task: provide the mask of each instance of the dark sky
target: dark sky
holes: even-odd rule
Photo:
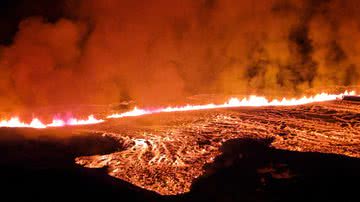
[[[16,33],[18,29],[18,25],[21,20],[31,16],[41,16],[45,18],[49,21],[54,21],[65,15],[64,10],[63,1],[59,0],[0,0],[0,27],[1,25],[0,34],[0,44],[6,44],[6,45],[10,44],[13,37]]]

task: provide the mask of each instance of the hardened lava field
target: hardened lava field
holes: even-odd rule
[[[334,153],[354,157],[360,157],[360,107],[359,102],[343,101],[338,100],[324,103],[316,103],[298,106],[280,107],[245,107],[170,113],[164,113],[112,120],[102,124],[88,127],[87,132],[99,134],[118,142],[120,146],[116,152],[104,155],[82,156],[76,158],[76,163],[89,168],[97,168],[106,167],[109,175],[126,181],[143,188],[165,195],[175,195],[189,191],[193,181],[204,173],[204,165],[212,162],[214,158],[221,154],[221,145],[227,140],[241,138],[270,138],[274,139],[272,146],[278,149],[306,152]]]

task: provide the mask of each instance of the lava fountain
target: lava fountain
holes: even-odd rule
[[[39,128],[37,129],[52,127],[62,127],[67,126],[84,125],[97,124],[105,121],[101,119],[96,119],[93,115],[89,115],[87,119],[81,120],[82,119],[71,118],[67,120],[59,119],[58,118],[54,119],[51,123],[47,124],[45,124],[37,118],[33,118],[31,122],[29,123],[22,122],[19,117],[15,117],[11,118],[8,120],[4,120],[0,121],[0,127],[19,128]]]
[[[291,106],[307,104],[317,102],[332,101],[330,100],[342,99],[343,96],[352,95],[356,95],[355,91],[350,92],[346,91],[340,94],[335,94],[321,93],[314,96],[308,97],[305,96],[299,99],[294,98],[290,99],[283,98],[282,100],[269,100],[265,97],[261,96],[252,95],[247,98],[240,99],[238,98],[231,98],[223,104],[215,104],[193,105],[189,105],[173,107],[167,107],[152,109],[141,109],[136,107],[132,110],[124,113],[114,114],[107,116],[108,119],[115,118],[120,118],[138,116],[157,113],[170,112],[190,111],[197,110],[215,109],[219,108],[242,107],[249,107],[272,106]],[[51,123],[45,124],[38,118],[33,118],[31,122],[29,123],[22,122],[19,117],[13,117],[8,120],[4,119],[0,121],[0,127],[21,128],[37,128],[60,127],[69,126],[84,125],[97,124],[106,121],[102,119],[96,119],[93,115],[89,115],[87,119],[83,120],[75,118],[71,118],[66,120],[54,118]]]
[[[343,96],[352,95],[356,95],[355,91],[350,92],[346,91],[340,94],[335,94],[321,93],[314,96],[308,97],[305,96],[299,99],[294,98],[290,99],[283,98],[282,100],[275,99],[270,101],[264,97],[260,96],[252,95],[247,98],[240,99],[236,98],[231,98],[223,104],[216,104],[194,105],[189,105],[177,107],[169,107],[154,109],[140,109],[136,107],[131,111],[126,112],[118,114],[112,114],[106,118],[118,118],[138,116],[149,114],[159,113],[166,112],[174,112],[185,111],[200,110],[221,108],[238,107],[249,107],[272,106],[291,106],[307,104],[317,102],[332,101],[330,100],[342,99]]]

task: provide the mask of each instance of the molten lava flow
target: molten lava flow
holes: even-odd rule
[[[87,125],[100,123],[105,121],[104,120],[100,120],[96,119],[93,115],[89,115],[87,120],[80,120],[73,118],[69,119],[69,120],[66,125],[72,125],[70,126],[77,125]]]
[[[53,119],[52,123],[46,124],[42,123],[38,118],[35,118],[29,123],[22,122],[18,117],[14,117],[8,120],[4,120],[0,121],[0,127],[19,128],[38,128],[59,127],[67,126],[84,125],[95,124],[100,123],[105,121],[101,119],[97,119],[92,115],[88,116],[88,119],[82,120],[80,120],[75,118],[71,118],[67,120],[57,119]]]
[[[45,126],[39,119],[35,118],[29,124],[27,123],[21,122],[19,118],[18,117],[14,117],[9,120],[2,120],[0,123],[0,127],[4,127],[19,128],[46,128],[46,124]]]
[[[330,101],[333,100],[340,99],[344,96],[349,95],[356,95],[355,91],[347,92],[339,94],[331,94],[323,93],[310,97],[305,97],[298,99],[288,99],[284,98],[280,101],[275,99],[270,101],[264,97],[252,95],[247,98],[240,99],[236,98],[232,98],[224,104],[216,104],[194,105],[189,105],[177,107],[169,107],[154,109],[140,109],[136,107],[131,111],[126,112],[118,114],[114,114],[106,117],[109,118],[116,118],[131,117],[164,112],[174,112],[185,111],[200,110],[222,108],[236,107],[253,106],[288,106],[301,105],[316,102]],[[0,127],[12,127],[35,128],[60,127],[67,126],[82,125],[97,124],[105,121],[101,119],[96,119],[92,114],[85,120],[79,120],[75,118],[71,118],[66,120],[55,118],[50,124],[45,124],[37,118],[35,118],[29,123],[22,122],[18,117],[14,117],[8,120],[4,120],[0,121]]]
[[[277,149],[304,152],[329,153],[353,157],[360,158],[360,121],[359,116],[360,112],[359,103],[351,102],[344,102],[340,101],[318,103],[288,107],[230,108],[205,111],[200,110],[182,114],[163,113],[156,116],[143,116],[125,121],[113,121],[103,125],[99,125],[93,132],[113,141],[119,145],[117,149],[105,154],[95,153],[90,156],[81,156],[74,159],[77,164],[89,168],[101,168],[112,176],[140,187],[164,195],[174,195],[186,193],[199,184],[209,182],[208,176],[226,170],[241,162],[254,162],[253,155],[264,150],[251,144],[241,144],[243,142],[263,140],[272,141],[269,156]],[[298,171],[289,172],[289,168],[281,166],[265,166],[270,171],[266,174],[275,182],[283,182],[283,178],[275,178],[274,174],[288,176]],[[265,164],[255,164],[257,169],[250,171],[264,176],[260,170]],[[137,113],[144,112],[138,109]]]
[[[137,116],[156,113],[167,112],[189,111],[194,110],[200,110],[220,108],[236,107],[249,106],[288,106],[301,105],[316,102],[321,102],[334,100],[339,99],[346,95],[356,95],[355,91],[350,92],[346,91],[344,93],[338,94],[331,94],[323,93],[315,95],[316,96],[308,97],[304,96],[303,98],[297,99],[294,98],[290,99],[283,98],[281,101],[275,99],[270,101],[264,97],[260,96],[253,95],[246,98],[241,99],[235,98],[231,98],[227,103],[216,105],[218,104],[194,105],[189,105],[177,107],[170,107],[155,109],[153,110],[139,109],[136,107],[131,111],[119,114],[114,114],[107,117],[108,118],[119,118]]]

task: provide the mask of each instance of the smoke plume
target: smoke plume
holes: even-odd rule
[[[79,103],[96,104],[115,103],[125,99],[133,99],[142,104],[168,103],[192,94],[205,93],[247,94],[254,93],[268,94],[285,93],[300,94],[311,88],[338,86],[360,85],[360,45],[358,41],[360,34],[359,2],[355,0],[257,0],[249,1],[227,0],[140,0],[136,1],[126,0],[69,0],[63,2],[65,16],[55,21],[49,21],[41,17],[31,17],[22,20],[12,44],[0,47],[0,101],[2,107],[27,106],[44,106],[58,104],[75,104]]]

